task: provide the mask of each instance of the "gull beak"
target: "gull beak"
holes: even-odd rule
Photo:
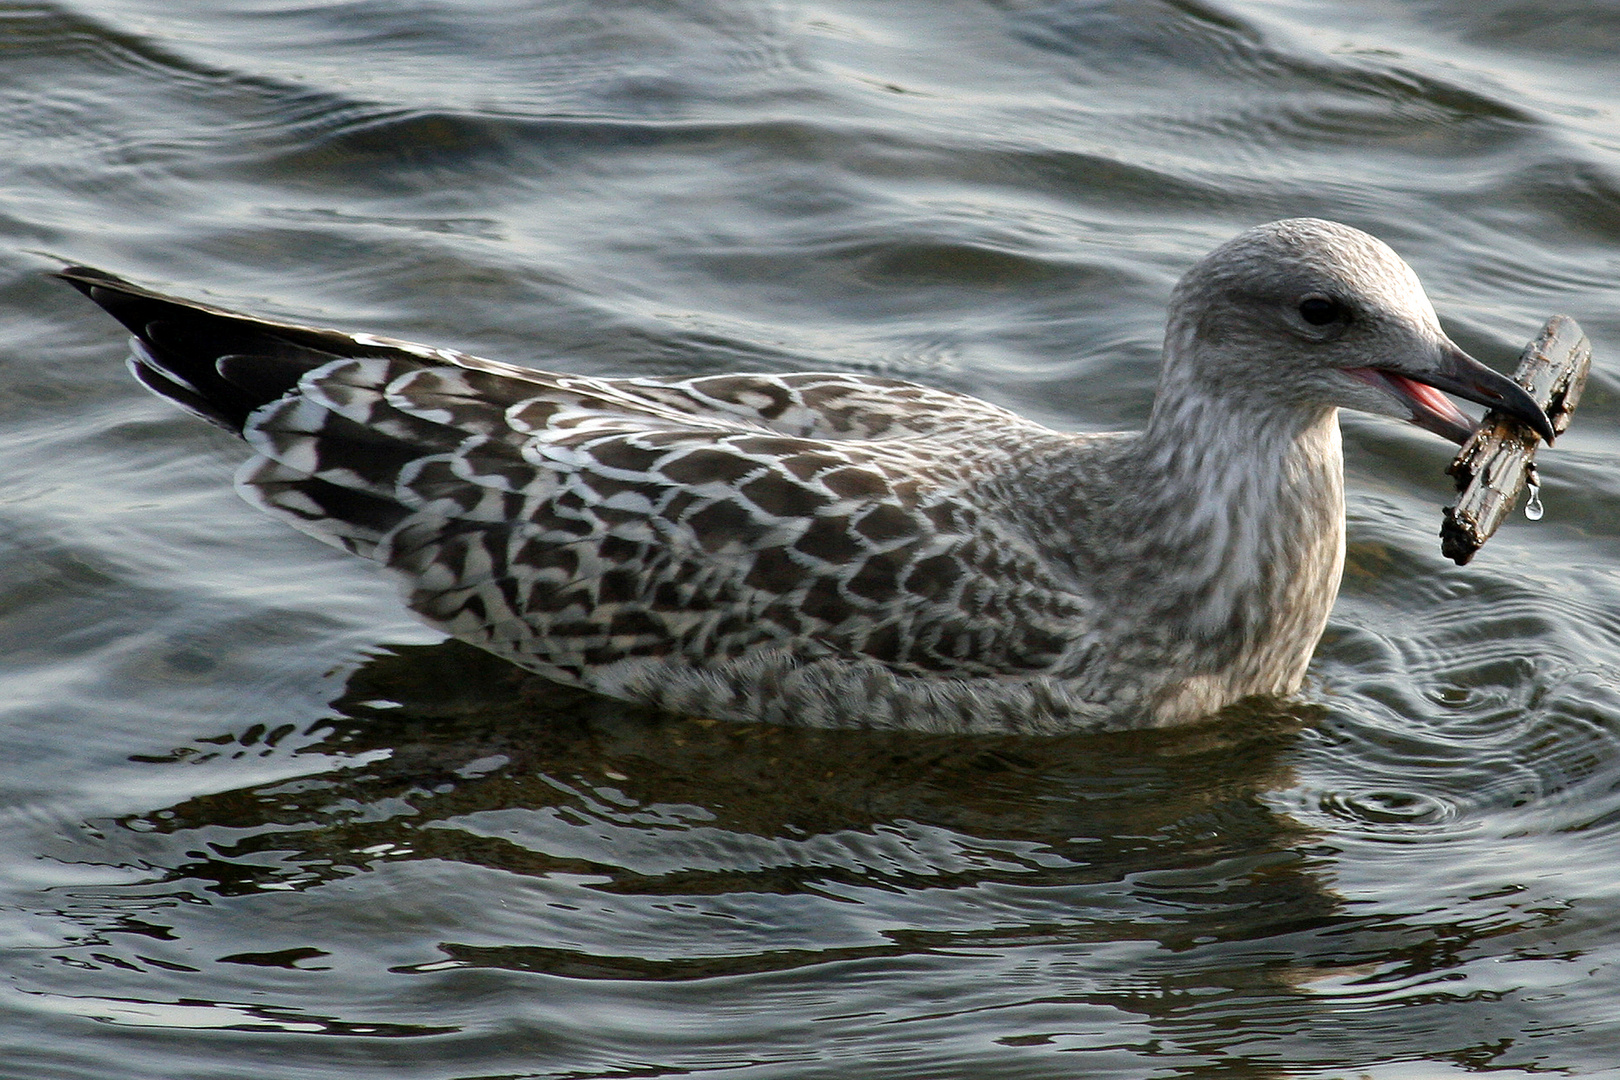
[[[1427,370],[1400,372],[1379,368],[1354,369],[1349,373],[1390,390],[1410,406],[1412,423],[1461,445],[1474,433],[1476,425],[1438,390],[1501,412],[1527,425],[1550,445],[1556,436],[1549,418],[1528,392],[1510,378],[1487,367],[1447,340],[1438,362]]]

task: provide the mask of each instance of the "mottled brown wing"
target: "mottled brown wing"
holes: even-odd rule
[[[796,373],[779,375],[733,374],[691,378],[638,378],[611,381],[615,388],[664,408],[696,417],[722,417],[794,437],[834,440],[869,440],[920,436],[943,437],[957,432],[1038,428],[1017,414],[966,395],[889,378],[843,373]]]
[[[699,664],[767,645],[805,656],[867,656],[905,671],[982,675],[1038,673],[1052,668],[1065,648],[1064,628],[1082,620],[1081,601],[1050,576],[1018,530],[973,508],[964,470],[945,442],[912,437],[860,442],[802,438],[760,430],[761,408],[740,391],[753,416],[682,407],[684,401],[719,400],[714,379],[652,385],[462,367],[426,366],[409,357],[336,361],[305,376],[297,393],[256,413],[244,434],[263,457],[245,467],[239,482],[248,498],[313,535],[378,559],[405,577],[410,606],[442,629],[563,677],[626,658],[663,657]],[[803,376],[800,393],[837,377]]]

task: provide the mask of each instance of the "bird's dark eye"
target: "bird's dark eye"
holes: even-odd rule
[[[1299,301],[1298,310],[1303,321],[1315,326],[1322,326],[1341,320],[1345,317],[1345,308],[1337,301],[1323,295],[1310,295]]]

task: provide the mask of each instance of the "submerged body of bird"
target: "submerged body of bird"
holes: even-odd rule
[[[1035,732],[1154,726],[1195,720],[1243,697],[1297,690],[1337,593],[1345,549],[1339,407],[1405,418],[1460,443],[1475,427],[1439,390],[1487,405],[1550,441],[1549,418],[1522,387],[1471,359],[1446,338],[1413,272],[1382,242],[1346,226],[1302,218],[1256,227],[1218,249],[1184,276],[1171,300],[1160,386],[1143,432],[1062,434],[966,396],[887,379],[836,373],[616,379],[550,374],[389,339],[275,323],[165,296],[83,267],[61,274],[135,334],[134,371],[149,388],[246,439],[255,454],[237,478],[248,499],[314,537],[377,560],[400,577],[409,606],[433,625],[552,678],[620,698],[706,716],[832,726]]]

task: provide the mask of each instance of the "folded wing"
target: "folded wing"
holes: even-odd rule
[[[255,319],[153,293],[96,271],[76,267],[63,275],[136,334],[134,369],[148,387],[243,437],[256,452],[237,477],[244,497],[318,539],[377,560],[401,576],[410,607],[442,629],[557,677],[589,685],[588,670],[634,658],[701,667],[767,648],[806,661],[836,656],[877,660],[899,673],[1023,677],[1053,671],[1067,648],[1066,628],[1084,624],[1083,601],[1051,576],[1021,531],[973,507],[970,472],[951,448],[954,434],[1035,427],[990,404],[893,380],[841,374],[602,379],[537,372],[416,344]]]

